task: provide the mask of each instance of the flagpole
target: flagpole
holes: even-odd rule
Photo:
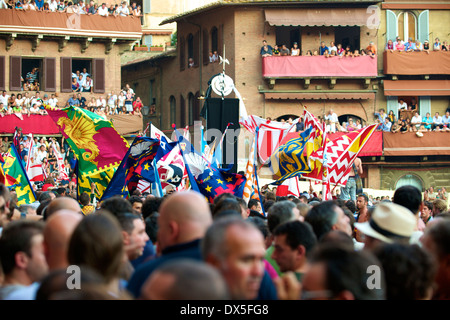
[[[257,175],[257,150],[256,148],[258,139],[259,127],[256,127],[255,134],[255,142],[254,140],[255,146],[254,159],[253,163],[254,167],[254,173],[257,186],[256,184],[256,186],[259,197],[261,208],[262,211],[264,216],[266,217],[267,216],[265,211],[260,192],[258,176]]]
[[[324,121],[323,126],[323,143],[322,141],[323,148],[323,152],[322,173],[322,201],[328,200],[327,199],[327,181],[328,177],[327,160],[326,145],[327,135],[326,128],[326,124]]]

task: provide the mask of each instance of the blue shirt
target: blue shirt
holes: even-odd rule
[[[384,132],[390,132],[392,124],[389,120],[388,123],[383,122],[380,126],[380,129]]]
[[[416,50],[417,48],[414,42],[408,43],[410,42],[406,42],[405,45],[405,51],[407,51],[411,49],[412,50]]]
[[[68,100],[69,105],[72,106],[79,106],[79,100],[77,99],[73,99],[73,97],[70,97]]]
[[[37,7],[39,10],[43,7],[44,3],[44,0],[35,0],[35,3]]]
[[[326,50],[328,50],[330,49],[326,46],[322,47],[320,47],[320,55],[323,55],[324,54]]]

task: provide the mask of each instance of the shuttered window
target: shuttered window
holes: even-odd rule
[[[185,41],[184,37],[180,37],[179,42],[179,55],[180,61],[179,59],[180,67],[180,71],[182,71],[185,69],[186,65],[186,61],[187,61],[185,53]]]
[[[94,85],[93,92],[96,93],[104,93],[105,91],[105,60],[103,59],[93,59],[93,74],[92,72]]]
[[[397,25],[397,18],[394,12],[390,10],[386,10],[386,43],[390,40],[395,41],[397,36],[398,36]]]
[[[22,58],[18,56],[10,56],[10,86],[9,86],[11,91],[20,91],[21,89],[21,84],[22,64]]]
[[[6,69],[5,56],[0,56],[0,91],[6,90],[6,84],[5,71]]]
[[[432,39],[429,39],[429,10],[425,10],[419,14],[418,21],[418,38],[421,43],[422,43],[426,40],[433,41]]]
[[[61,57],[60,60],[60,74],[61,92],[72,92],[72,88],[71,84],[72,78],[72,58],[68,57]]]
[[[43,73],[44,90],[48,92],[55,92],[56,90],[56,58],[44,58],[43,63],[44,75]]]
[[[205,65],[209,63],[209,35],[207,30],[203,30],[202,46],[203,64],[205,64]]]

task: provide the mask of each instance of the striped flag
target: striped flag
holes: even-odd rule
[[[246,182],[244,187],[243,198],[247,203],[251,199],[256,199],[260,200],[258,191],[256,188],[257,184],[256,182],[255,169],[256,167],[254,163],[255,155],[255,143],[251,143],[251,149],[248,160],[246,168],[245,179],[246,177]]]
[[[275,150],[279,147],[282,141],[285,137],[293,128],[299,120],[299,118],[295,119],[291,124],[284,122],[285,123],[276,121],[266,120],[257,116],[252,115],[247,117],[240,120],[240,124],[244,126],[249,132],[254,133],[256,132],[256,128],[259,128],[259,131],[257,143],[257,150],[259,158],[262,163],[266,163]]]
[[[56,158],[57,159],[58,177],[59,180],[68,180],[69,178],[69,177],[65,169],[65,165],[62,156],[58,150],[57,151],[56,144],[54,143],[52,143],[52,147]]]

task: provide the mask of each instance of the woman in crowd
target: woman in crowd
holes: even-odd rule
[[[80,92],[80,86],[76,78],[74,76],[72,79],[72,92]]]
[[[133,96],[130,90],[127,90],[125,102],[125,107],[127,115],[128,114],[132,113],[133,109],[132,102],[133,104]]]
[[[391,123],[396,123],[397,121],[395,114],[393,110],[390,110],[388,114],[388,117]]]
[[[395,47],[395,50],[401,52],[403,52],[405,50],[405,46],[402,40],[400,39],[399,38]]]
[[[297,42],[294,42],[293,47],[291,49],[291,56],[299,56],[300,54],[300,48],[299,50]]]
[[[119,115],[120,114],[122,114],[126,111],[124,110],[125,104],[125,100],[126,98],[123,91],[121,90],[118,97],[118,107],[117,107]]]

